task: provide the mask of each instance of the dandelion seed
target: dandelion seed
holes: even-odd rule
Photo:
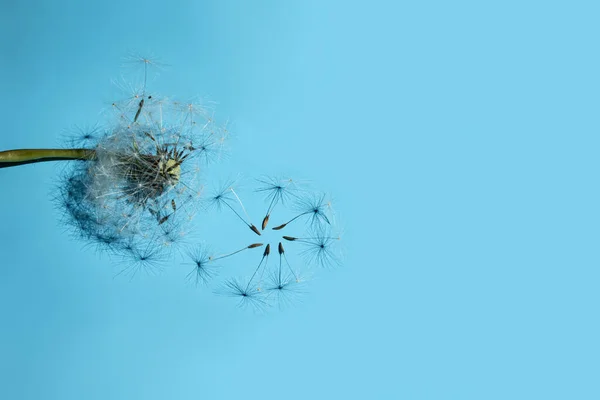
[[[265,268],[268,261],[268,257],[270,253],[270,244],[267,244],[267,245],[264,252],[262,257],[259,263],[248,282],[246,289],[247,290],[251,284],[254,278],[264,262]],[[259,278],[259,282],[257,285],[257,290],[260,290],[260,280]]]
[[[230,184],[225,187],[222,187],[220,191],[214,195],[211,199],[211,204],[215,206],[220,209],[224,206],[230,210],[246,225],[255,233],[258,235],[262,235],[256,226],[248,221],[249,217],[241,200],[235,191],[231,186],[231,181]],[[230,204],[236,202],[239,204],[245,214],[246,218],[245,218]]]
[[[193,281],[197,285],[207,285],[216,275],[219,267],[214,263],[215,259],[212,258],[207,248],[203,246],[197,246],[195,249],[188,251],[188,256],[192,261],[194,266],[193,270],[188,273],[187,278],[189,282]]]
[[[262,224],[262,229],[263,231],[266,227],[268,223],[270,215],[268,213],[264,218]]]
[[[242,283],[235,277],[224,282],[216,292],[217,294],[238,298],[238,307],[245,308],[249,306],[253,307],[257,311],[264,311],[268,306],[261,291],[253,290],[248,290],[248,286]]]
[[[103,135],[103,131],[101,126],[97,123],[93,125],[75,126],[64,134],[64,139],[68,148],[88,148],[101,139]]]
[[[212,109],[208,107],[201,102],[197,100],[192,100],[185,103],[174,102],[173,106],[174,106],[176,110],[182,113],[183,115],[182,125],[186,125],[193,126],[198,124],[196,118],[199,117],[206,122],[204,124],[201,129],[204,129],[213,122],[213,118],[212,117],[213,113]]]
[[[303,282],[298,279],[294,279],[290,276],[282,276],[280,273],[273,271],[270,275],[266,286],[267,300],[272,300],[281,309],[292,305],[299,302],[300,298],[300,295],[304,293],[303,286]]]
[[[296,281],[300,280],[299,279],[296,273],[292,268],[288,261],[286,255],[285,257],[285,252],[283,246],[281,242],[279,242],[279,246],[278,246],[280,258],[279,261],[279,275],[281,278],[282,270],[282,259],[286,264],[289,270],[289,271]]]
[[[317,227],[321,227],[323,223],[330,225],[331,223],[327,213],[330,208],[329,202],[325,201],[325,194],[313,196],[304,198],[300,198],[297,203],[297,207],[300,211],[300,213],[285,223],[273,228],[273,230],[280,230],[299,218],[307,216],[309,219],[309,223],[313,228]]]
[[[250,227],[250,229],[258,235],[261,235],[260,231],[259,231],[257,227],[252,224],[248,227]]]
[[[139,103],[139,106],[134,118],[133,123],[137,122],[137,120],[142,110],[144,103],[144,99],[142,98]]]
[[[225,258],[235,255],[245,250],[250,249],[251,249],[263,246],[263,243],[254,243],[250,245],[242,248],[233,252],[223,255],[213,258],[213,261],[219,260]]]
[[[340,265],[340,260],[337,252],[334,246],[339,240],[339,238],[317,234],[317,236],[303,239],[297,239],[295,240],[303,244],[305,248],[301,253],[306,259],[309,264],[316,264],[325,267],[334,267]]]
[[[140,63],[143,67],[143,87],[146,88],[148,81],[148,75],[151,68],[157,73],[160,70],[164,69],[167,65],[163,63],[156,57],[152,55],[143,55],[136,53],[131,53],[126,57],[124,65],[125,66],[135,67],[136,73],[139,68]]]
[[[208,164],[219,159],[223,154],[224,135],[208,134],[204,134],[184,145],[184,148],[195,151],[204,162]]]
[[[152,135],[148,132],[144,131],[144,135],[154,142],[156,143],[156,140],[153,135]],[[159,152],[160,151],[157,146],[157,152]]]
[[[141,271],[143,271],[149,275],[157,275],[162,269],[161,265],[162,257],[160,254],[159,250],[148,247],[142,250],[132,244],[129,245],[122,248],[123,252],[122,261],[126,266],[114,276],[116,277],[123,274],[129,276],[131,281]]]
[[[249,220],[250,218],[241,200],[233,188],[228,189],[233,193],[238,202],[247,218]],[[253,232],[260,236],[261,234],[259,230],[252,223],[248,222],[246,222],[246,223]]]
[[[277,204],[285,202],[286,199],[295,194],[292,191],[292,185],[293,181],[290,179],[284,180],[273,178],[266,178],[257,180],[263,185],[255,191],[259,192],[266,193],[266,199],[269,203],[266,213],[262,223],[262,231],[266,228],[272,211]]]

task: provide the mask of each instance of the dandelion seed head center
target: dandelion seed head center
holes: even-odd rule
[[[168,159],[163,168],[161,165],[162,163],[163,162],[159,163],[159,169],[170,175],[173,180],[173,181],[178,182],[180,178],[181,174],[181,168],[180,164],[178,164],[176,160],[172,159]]]

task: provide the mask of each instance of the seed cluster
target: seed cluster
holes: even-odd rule
[[[124,259],[127,272],[134,275],[140,267],[154,266],[162,258],[167,257],[172,245],[181,241],[186,232],[186,225],[198,212],[198,202],[200,194],[199,175],[203,167],[220,154],[228,131],[214,122],[208,111],[195,104],[183,104],[155,96],[144,95],[140,91],[130,99],[111,105],[113,117],[106,126],[95,126],[91,132],[80,131],[80,138],[72,138],[69,142],[84,141],[96,155],[92,160],[74,162],[61,178],[57,199],[64,214],[64,221],[72,227],[76,236]]]
[[[206,199],[213,208],[228,212],[250,230],[242,229],[236,237],[253,232],[261,238],[275,235],[276,239],[270,243],[255,242],[225,254],[214,254],[209,250],[199,246],[188,254],[192,261],[193,268],[188,277],[198,283],[207,284],[216,276],[219,270],[236,271],[242,275],[225,277],[217,284],[216,293],[238,299],[238,305],[242,307],[249,306],[257,310],[263,310],[272,306],[284,306],[299,300],[305,289],[305,285],[317,267],[324,268],[337,266],[341,263],[340,236],[335,234],[337,230],[331,204],[324,194],[316,194],[305,187],[301,187],[293,179],[264,178],[256,181],[255,193],[265,195],[265,201],[268,205],[261,224],[262,232],[252,222],[252,218],[247,212],[241,196],[237,192],[232,181]],[[236,255],[263,247],[258,263],[240,262]],[[270,219],[282,219],[288,221],[269,229]],[[217,267],[228,261],[228,266],[221,268]],[[295,233],[299,236],[291,236],[283,232]],[[269,263],[269,259],[274,256],[276,261]],[[262,236],[266,231],[272,231],[269,235]],[[231,268],[235,265],[242,268]]]

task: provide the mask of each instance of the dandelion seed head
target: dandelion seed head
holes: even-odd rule
[[[198,195],[201,191],[200,176],[206,169],[206,162],[214,159],[216,137],[226,130],[215,122],[213,110],[205,109],[200,102],[189,103],[184,107],[176,101],[147,91],[149,69],[161,66],[155,59],[136,55],[130,57],[129,62],[143,66],[144,79],[141,85],[122,85],[130,94],[123,99],[112,103],[115,118],[110,118],[102,124],[95,125],[92,129],[78,130],[75,138],[67,144],[81,144],[94,152],[95,158],[82,162],[75,162],[64,172],[57,201],[63,211],[63,220],[79,237],[116,252],[127,252],[122,243],[135,242],[135,248],[152,247],[170,252],[173,246],[183,241],[174,227],[181,227],[198,213]]]

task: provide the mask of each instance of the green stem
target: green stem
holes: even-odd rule
[[[25,164],[50,161],[71,160],[90,160],[95,159],[96,155],[95,150],[89,149],[20,149],[16,150],[0,151],[0,168],[16,166]]]

